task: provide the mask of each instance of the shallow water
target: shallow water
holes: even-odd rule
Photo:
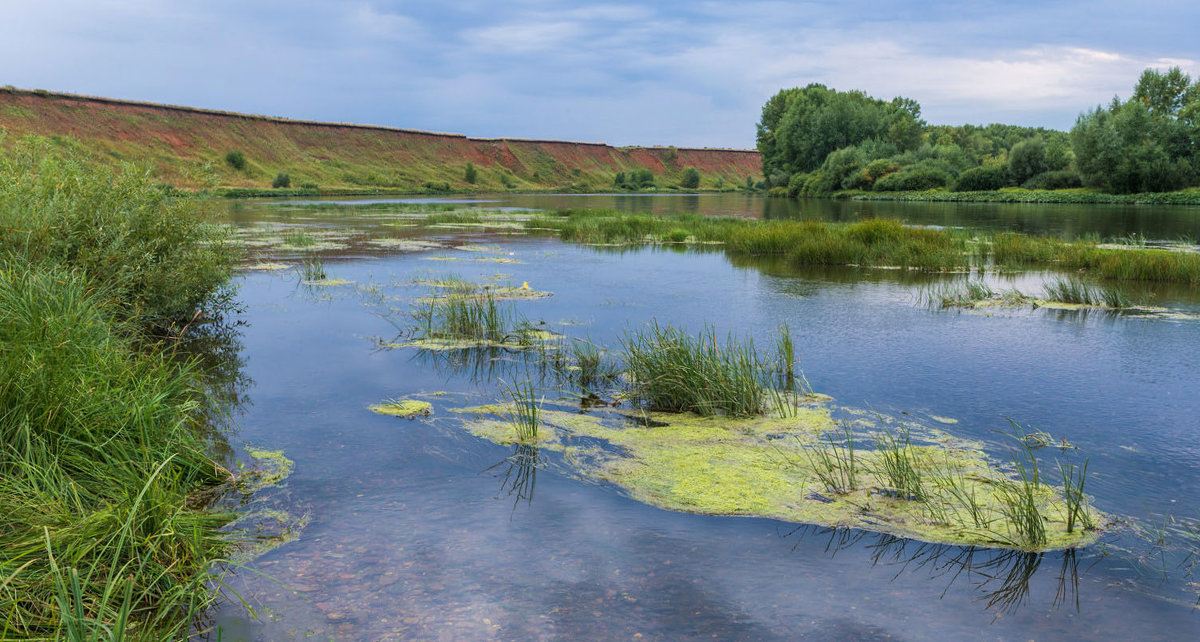
[[[794,269],[776,262],[731,262],[722,253],[652,249],[606,251],[534,236],[390,227],[399,220],[385,210],[308,212],[260,203],[235,203],[228,219],[243,228],[265,222],[355,235],[321,252],[328,277],[356,282],[338,287],[306,287],[293,269],[241,276],[243,372],[251,381],[232,442],[283,451],[296,463],[292,477],[265,499],[310,521],[299,536],[232,574],[229,584],[259,613],[255,620],[232,598],[213,615],[222,639],[448,639],[609,638],[826,639],[833,638],[980,639],[1110,638],[1185,640],[1200,635],[1200,579],[1189,572],[1197,544],[1178,531],[1200,516],[1200,378],[1197,373],[1200,321],[1033,309],[964,312],[931,309],[919,303],[920,288],[948,277],[846,269]],[[933,416],[958,419],[944,430],[985,441],[996,458],[1007,458],[1006,417],[1069,440],[1091,461],[1087,491],[1098,508],[1123,520],[1096,545],[1072,554],[1025,555],[930,545],[857,531],[834,531],[769,520],[674,513],[638,503],[613,486],[579,480],[552,453],[539,454],[536,469],[511,464],[512,451],[463,432],[449,408],[497,400],[497,379],[524,378],[521,360],[472,362],[408,349],[380,349],[372,338],[392,339],[388,308],[405,309],[420,292],[410,280],[452,273],[477,281],[491,278],[555,293],[553,297],[513,303],[523,314],[560,332],[616,347],[623,330],[656,319],[697,330],[705,324],[767,341],[781,322],[789,323],[803,370],[813,388],[845,405],[934,423]],[[993,206],[978,218],[906,205],[909,222],[993,228],[1027,224],[1052,233],[1140,234],[1165,240],[1196,232],[1196,210],[1149,207],[1132,218],[1103,210]],[[747,216],[773,216],[765,199],[730,196],[628,196],[658,211],[713,211],[703,198]],[[496,247],[499,252],[411,251],[364,242],[381,234]],[[373,414],[366,408],[387,398],[422,395],[435,406],[432,418],[407,420]],[[1200,314],[1200,297],[1192,288],[1154,288],[1154,302],[1185,314]],[[615,206],[578,197],[507,197],[487,207]],[[1036,290],[1043,275],[1021,275],[995,284]],[[292,264],[302,253],[260,249],[261,257]],[[521,262],[433,261],[436,257],[476,259],[483,254]],[[1048,476],[1059,450],[1042,451]]]

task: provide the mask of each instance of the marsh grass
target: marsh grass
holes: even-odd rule
[[[897,434],[886,428],[877,440],[879,460],[877,469],[873,471],[880,485],[896,493],[899,498],[925,502],[927,496],[923,478],[918,469],[916,456],[909,432],[904,428]]]
[[[490,295],[472,298],[457,298],[433,300],[413,312],[419,328],[425,338],[463,341],[503,343],[508,338],[521,335],[520,330],[523,326],[512,307],[500,306]]]
[[[570,362],[574,369],[570,378],[581,388],[588,391],[592,391],[609,386],[616,382],[620,373],[619,367],[611,362],[606,358],[602,349],[592,341],[583,339],[575,339],[570,342]],[[566,351],[559,350],[560,355]]]
[[[814,472],[828,491],[839,494],[851,492],[859,488],[858,478],[859,467],[856,455],[855,437],[852,425],[847,422],[838,422],[835,429],[822,435],[819,445],[804,450]]]
[[[1058,277],[1043,284],[1047,299],[1058,302],[1094,306],[1103,305],[1103,298],[1098,290],[1090,286],[1079,279],[1070,277]]]
[[[1010,545],[1018,549],[1035,550],[1045,545],[1047,538],[1044,520],[1040,508],[1041,502],[1040,493],[1042,486],[1038,461],[1020,425],[1010,419],[1011,435],[1019,446],[1012,452],[1012,464],[1017,474],[1017,480],[1006,479],[999,482],[996,495],[1000,502],[1000,511],[1004,515],[1008,529],[1006,537]]]
[[[527,229],[550,229],[567,241],[605,245],[638,245],[672,243],[684,238],[699,248],[713,244],[731,255],[778,256],[795,265],[862,266],[882,266],[934,272],[962,270],[971,267],[1017,270],[1035,267],[1083,271],[1100,279],[1200,283],[1200,253],[1141,248],[1117,249],[1098,247],[1094,240],[1067,241],[1008,232],[981,237],[960,230],[919,228],[888,219],[873,219],[850,223],[807,221],[760,221],[731,217],[705,217],[694,215],[670,215],[632,214],[609,210],[564,210],[556,213],[539,215],[525,222]]]
[[[638,404],[650,410],[673,412],[692,412],[702,415],[748,416],[762,414],[770,407],[764,391],[770,384],[771,365],[762,362],[750,339],[739,343],[731,334],[722,342],[717,339],[715,328],[707,328],[694,337],[677,328],[659,325],[655,320],[645,328],[626,332],[623,342],[629,374],[632,380],[631,397]]]
[[[532,443],[537,441],[541,422],[540,415],[541,403],[535,399],[535,391],[530,379],[511,385],[501,382],[501,390],[511,403],[512,409],[507,416],[517,435],[519,443]]]
[[[282,239],[285,245],[295,248],[303,249],[312,247],[318,244],[318,239],[314,236],[302,230],[295,230],[287,232],[282,235]]]
[[[1059,462],[1059,468],[1063,483],[1063,495],[1067,512],[1066,520],[1068,533],[1072,532],[1077,522],[1085,529],[1092,529],[1091,519],[1086,507],[1086,496],[1084,491],[1089,461],[1085,459],[1084,463],[1080,466],[1072,463]]]
[[[944,308],[957,307],[973,307],[983,301],[987,301],[997,297],[996,293],[988,284],[981,280],[969,280],[940,284],[927,288],[922,291],[921,297],[927,306]]]
[[[320,256],[315,255],[311,255],[305,257],[298,265],[298,269],[300,276],[303,281],[320,281],[325,279],[327,275],[325,270],[324,263]]]

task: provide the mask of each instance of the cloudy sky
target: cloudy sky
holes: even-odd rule
[[[1002,122],[1068,129],[1081,110],[1129,93],[1142,68],[1178,66],[1200,75],[1200,1],[999,1],[647,2],[568,0],[324,0],[0,0],[0,84],[311,119],[368,123],[490,137],[534,137],[651,145],[754,147],[754,126],[764,101],[781,88],[820,82],[838,89],[859,89],[883,99],[903,94],[919,101],[928,122],[943,124]]]

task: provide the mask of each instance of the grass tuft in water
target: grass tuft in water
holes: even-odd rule
[[[1040,491],[1042,487],[1038,462],[1021,426],[1010,419],[1012,434],[1019,447],[1012,455],[1012,462],[1018,476],[1017,480],[1005,480],[1000,483],[997,494],[1000,504],[1000,510],[1007,521],[1009,542],[1013,547],[1028,550],[1036,550],[1045,545],[1047,538],[1044,521],[1040,508]]]
[[[858,465],[856,457],[854,432],[852,425],[847,422],[837,422],[835,430],[825,433],[822,437],[822,443],[815,447],[805,450],[813,470],[828,491],[840,494],[851,492],[858,489]]]
[[[1063,495],[1067,511],[1067,532],[1071,534],[1077,522],[1085,529],[1092,528],[1091,518],[1086,508],[1086,496],[1084,491],[1089,461],[1085,459],[1084,463],[1080,466],[1070,463],[1059,462],[1059,468],[1063,483]]]
[[[925,502],[927,496],[922,478],[916,466],[916,454],[911,443],[911,439],[907,430],[900,430],[899,437],[886,428],[878,441],[879,467],[874,473],[881,486],[894,491],[899,498]]]
[[[535,400],[535,391],[532,383],[528,380],[511,385],[501,382],[501,388],[505,396],[510,400],[513,410],[508,413],[508,419],[515,429],[519,442],[530,443],[537,441],[539,433],[541,402]]]

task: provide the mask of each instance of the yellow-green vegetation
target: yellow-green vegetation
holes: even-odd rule
[[[1011,233],[984,235],[961,230],[910,227],[897,220],[875,219],[852,223],[834,223],[814,221],[763,221],[730,217],[635,214],[597,210],[566,210],[533,218],[526,224],[532,229],[551,229],[566,241],[602,244],[659,244],[680,237],[698,245],[720,243],[729,255],[777,256],[796,265],[891,267],[936,272],[966,271],[973,266],[1014,270],[1033,268],[1072,270],[1100,278],[1118,280],[1200,283],[1200,253],[1152,249],[1114,249],[1089,240],[1073,241]]]
[[[0,137],[0,409],[0,504],[0,639],[174,639],[185,637],[194,617],[213,601],[218,561],[227,558],[233,545],[222,528],[234,518],[209,506],[237,477],[212,458],[224,438],[209,422],[223,413],[198,362],[185,360],[164,337],[188,339],[181,325],[194,328],[221,311],[226,283],[235,260],[222,230],[211,225],[207,201],[176,198],[155,185],[143,168],[99,166],[70,149],[57,149],[37,140],[6,143]]]
[[[373,413],[405,418],[412,418],[420,416],[429,416],[432,412],[432,404],[425,401],[406,399],[393,399],[380,404],[371,405],[369,408]]]
[[[614,483],[640,501],[671,510],[718,515],[756,516],[827,526],[846,526],[938,543],[1043,550],[1081,546],[1093,542],[1104,517],[1089,506],[1083,495],[1003,472],[1004,466],[986,456],[981,443],[955,438],[941,431],[880,417],[853,425],[834,421],[829,403],[806,397],[788,417],[761,416],[738,419],[689,413],[628,413],[624,415],[598,415],[542,409],[540,415],[539,448],[558,451],[578,475]],[[472,416],[463,424],[472,434],[502,444],[522,442],[506,404],[461,409]],[[888,473],[888,459],[903,461],[917,477],[921,490],[897,489]],[[1043,531],[1031,533],[1021,525],[1025,501]],[[839,484],[829,485],[831,467],[840,467]]]
[[[302,284],[310,286],[325,287],[332,287],[353,285],[354,281],[342,279],[330,278],[324,278],[322,279],[317,279],[303,280]]]

